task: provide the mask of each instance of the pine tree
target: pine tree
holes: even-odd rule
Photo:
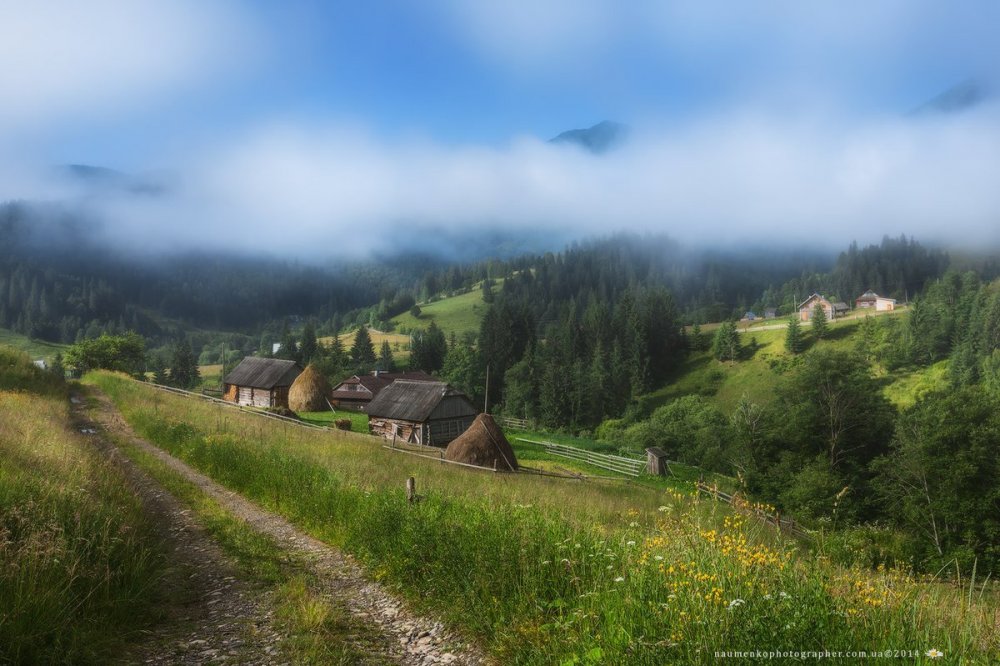
[[[300,361],[303,365],[307,365],[313,361],[317,355],[318,350],[318,346],[315,327],[311,321],[306,323],[303,329],[301,341],[298,354]]]
[[[373,345],[367,327],[362,325],[358,328],[353,345],[350,352],[351,360],[359,372],[366,372],[374,366],[377,360]]]
[[[692,327],[692,329],[688,339],[690,349],[694,351],[704,351],[704,340],[702,330],[699,323],[695,323]]]
[[[396,370],[396,365],[392,353],[389,341],[387,340],[383,340],[380,350],[379,356],[377,360],[377,368],[382,371],[388,372],[392,372]]]
[[[827,320],[827,314],[821,304],[818,303],[814,306],[811,318],[814,337],[818,340],[825,338],[829,332],[829,328]]]
[[[803,342],[801,327],[799,320],[796,316],[789,320],[787,327],[784,344],[786,351],[792,354],[797,354],[801,352],[803,348]]]
[[[200,374],[196,358],[190,344],[187,340],[181,340],[175,346],[172,359],[170,373],[170,383],[180,388],[189,389],[194,387],[200,380]]]
[[[713,342],[713,353],[716,358],[721,361],[734,361],[738,360],[741,352],[741,347],[735,322],[727,321],[721,324],[715,335]]]

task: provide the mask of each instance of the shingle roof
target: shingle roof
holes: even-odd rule
[[[404,380],[397,380],[382,390],[369,404],[366,411],[370,417],[374,417],[419,422],[428,421],[431,417],[440,418],[449,418],[476,414],[477,412],[464,394],[442,382],[435,382]]]
[[[225,384],[265,389],[271,389],[277,386],[290,386],[302,371],[301,367],[293,361],[289,360],[273,359],[254,357],[246,357],[223,379]]]
[[[380,372],[377,376],[373,374],[356,375],[342,382],[334,387],[334,396],[346,399],[362,400],[367,399],[368,394],[363,392],[355,392],[340,388],[348,384],[359,384],[369,390],[374,397],[384,388],[397,380],[407,380],[429,382],[439,382],[434,377],[422,371],[411,371],[409,372]],[[340,397],[342,393],[346,395]]]

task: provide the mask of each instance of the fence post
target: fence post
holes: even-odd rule
[[[406,491],[407,499],[409,503],[413,503],[416,497],[415,482],[415,477],[409,477],[406,482]]]

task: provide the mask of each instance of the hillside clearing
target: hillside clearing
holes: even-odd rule
[[[44,359],[49,363],[59,353],[64,353],[67,346],[61,344],[32,339],[9,330],[0,328],[0,346],[4,346],[20,350],[25,352],[31,356],[32,360],[39,359]]]
[[[448,297],[420,305],[421,314],[418,319],[408,312],[398,315],[391,320],[400,331],[427,328],[432,321],[448,335],[454,332],[458,337],[468,332],[478,333],[482,319],[488,306],[483,300],[481,289],[477,287],[466,293]]]

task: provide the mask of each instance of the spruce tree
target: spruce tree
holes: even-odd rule
[[[180,388],[189,389],[194,387],[200,380],[200,374],[196,359],[190,344],[187,340],[181,340],[175,346],[172,359],[170,373],[170,383]]]
[[[377,360],[373,345],[367,327],[363,325],[358,328],[353,345],[350,352],[352,361],[356,368],[360,372],[366,372],[374,366]]]
[[[392,372],[396,370],[396,366],[388,340],[384,340],[382,343],[379,356],[377,360],[377,365],[378,369],[383,371]]]
[[[784,344],[786,351],[792,354],[797,354],[801,352],[803,348],[803,341],[801,327],[798,317],[794,317],[788,321]]]
[[[301,341],[298,354],[300,361],[303,365],[307,365],[313,361],[317,355],[318,349],[317,339],[314,325],[311,321],[306,323],[303,329]]]
[[[827,315],[821,304],[818,303],[814,306],[811,318],[814,337],[818,340],[825,338],[829,332],[829,328],[827,320]]]
[[[741,352],[741,348],[739,340],[739,334],[733,321],[726,321],[721,324],[715,335],[713,342],[713,353],[716,358],[721,361],[734,361],[738,360]]]

